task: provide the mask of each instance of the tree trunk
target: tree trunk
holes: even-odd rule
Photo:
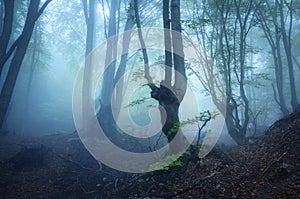
[[[145,77],[151,89],[151,97],[159,102],[159,106],[161,118],[161,122],[163,126],[162,131],[167,138],[169,143],[171,143],[169,153],[174,154],[180,153],[183,145],[185,146],[189,143],[186,138],[180,130],[180,122],[178,117],[180,104],[186,92],[187,83],[185,71],[183,47],[181,33],[180,10],[180,0],[172,0],[171,5],[171,13],[172,35],[170,31],[169,6],[169,0],[164,0],[163,5],[163,14],[165,47],[165,62],[167,67],[165,70],[165,79],[160,83],[160,87],[155,86],[150,75],[149,68],[148,57],[141,30],[141,26],[138,13],[138,1],[135,0],[135,11],[137,26],[139,30],[139,38],[143,52],[145,75]],[[173,56],[175,82],[173,86],[171,86],[172,69],[171,70],[172,62],[172,54]],[[179,141],[171,142],[176,135],[179,137]]]
[[[90,54],[94,47],[95,39],[95,11],[96,1],[94,0],[90,0],[89,2],[85,1],[81,1],[83,2],[84,12],[87,30],[86,37],[86,45],[85,54],[86,58],[85,62],[84,75],[82,95],[83,105],[82,116],[83,114],[83,120],[84,124],[88,124],[88,121],[91,119],[86,115],[87,111],[86,109],[94,108],[95,107],[91,107],[92,101],[93,100],[91,92],[91,83],[90,81],[92,73],[92,69],[93,63],[92,64],[93,59],[92,54]]]
[[[291,104],[293,109],[293,111],[295,111],[300,108],[300,105],[297,98],[297,95],[295,83],[294,69],[292,57],[291,42],[291,34],[293,19],[293,12],[292,8],[288,7],[292,5],[293,0],[291,2],[289,6],[286,3],[286,7],[287,6],[289,10],[289,19],[288,34],[287,32],[285,26],[286,28],[286,24],[285,22],[286,18],[284,15],[283,10],[284,4],[283,0],[277,1],[279,0],[276,0],[276,4],[278,4],[280,16],[281,29],[283,43],[287,60],[289,77],[290,83],[291,100]]]
[[[166,67],[165,68],[165,82],[167,86],[171,87],[172,75],[172,54],[170,51],[172,47],[171,46],[171,36],[170,27],[171,29],[170,22],[171,24],[169,13],[170,7],[169,3],[170,4],[169,0],[164,0],[163,3],[163,15],[164,33],[165,51],[165,66],[168,66]]]
[[[281,40],[281,36],[278,25],[277,20],[277,15],[276,11],[274,16],[272,16],[271,20],[274,30],[272,31],[271,32],[272,28],[268,20],[269,20],[266,15],[266,11],[267,12],[273,9],[269,7],[268,5],[267,10],[259,8],[256,14],[262,29],[271,48],[275,69],[274,72],[275,72],[276,88],[273,86],[274,97],[276,102],[279,106],[283,116],[287,115],[289,112],[286,106],[286,104],[283,92],[283,70],[282,63],[281,46],[280,44]]]
[[[125,79],[121,78],[124,74],[126,70],[128,56],[128,52],[131,39],[131,31],[128,31],[133,28],[134,24],[134,14],[133,10],[129,10],[127,14],[127,18],[124,30],[122,46],[122,54],[119,66],[116,73],[114,80],[114,85],[116,88],[115,96],[114,97],[113,106],[115,109],[115,113],[116,117],[118,117],[120,112],[123,96],[123,88],[125,84],[124,85],[124,80]],[[131,0],[129,7],[130,7],[134,4],[134,0]],[[116,82],[120,81],[118,84]]]
[[[247,141],[246,136],[245,138],[245,134],[242,130],[242,126],[241,128],[240,124],[236,123],[234,116],[234,110],[236,109],[233,104],[228,104],[227,107],[225,121],[227,127],[228,133],[232,138],[238,145],[242,145],[246,143]]]
[[[4,20],[3,18],[4,14],[3,16],[4,10],[4,1],[2,0],[0,0],[0,33],[2,33],[3,29],[3,22]]]
[[[167,81],[162,81],[159,88],[152,88],[151,97],[155,99],[159,102],[160,108],[162,124],[164,122],[162,130],[166,136],[170,144],[175,136],[179,136],[179,141],[174,145],[170,145],[170,152],[173,154],[179,153],[181,148],[180,146],[186,145],[188,142],[186,138],[180,129],[179,112],[179,108],[180,104],[184,97],[186,91],[187,83],[185,69],[184,58],[183,45],[181,33],[182,31],[180,17],[181,19],[180,8],[180,0],[171,0],[171,26],[172,32],[169,36],[169,32],[165,33],[165,39],[167,39],[165,42],[165,52],[166,62],[167,66],[171,64],[170,55],[170,47],[172,44],[172,51],[174,67],[175,78],[174,85],[170,88],[170,74],[165,75]],[[169,28],[168,23],[169,18],[165,19],[168,17],[168,10],[164,10],[164,25],[167,29],[165,31]],[[167,3],[169,2],[164,2],[164,9],[168,9]],[[165,70],[168,74],[170,69],[169,70]],[[169,39],[171,35],[171,40]]]
[[[22,45],[23,40],[25,40],[27,39],[23,37],[27,37],[31,30],[31,26],[33,28],[35,24],[35,23],[52,0],[46,0],[40,8],[36,13],[31,13],[30,5],[33,3],[40,3],[40,0],[31,0],[29,6],[27,16],[24,27],[22,33],[7,50],[6,48],[5,51],[0,52],[1,53],[2,53],[0,57],[0,74],[2,71],[4,66],[7,61],[12,55],[15,51],[16,48],[20,45]],[[8,24],[8,28],[10,28],[12,25],[13,24]],[[10,40],[11,39],[11,35],[9,35],[9,38],[6,39]],[[31,18],[29,22],[27,19],[28,19],[29,16]],[[15,9],[13,13],[16,13]],[[10,0],[6,0],[9,2],[10,2]],[[6,29],[4,26],[3,29]],[[1,38],[3,35],[2,33]],[[4,47],[7,48],[7,47],[8,46]],[[2,40],[1,43],[2,45]]]
[[[100,109],[97,115],[98,120],[101,125],[101,127],[108,137],[112,139],[116,138],[116,127],[112,112],[112,105],[111,101],[113,94],[115,80],[116,66],[117,43],[116,39],[110,39],[117,35],[117,23],[116,18],[117,10],[117,6],[119,3],[119,1],[111,1],[109,19],[108,36],[106,52],[105,59],[105,68],[103,76],[101,92],[100,99]]]
[[[277,26],[275,31],[276,33],[276,46],[274,46],[275,49],[272,48],[273,54],[274,61],[275,65],[275,71],[276,83],[278,94],[278,101],[280,108],[281,111],[283,115],[284,116],[288,115],[289,112],[286,106],[286,104],[283,91],[283,68],[282,64],[280,38]]]
[[[171,154],[175,154],[179,153],[182,148],[179,146],[185,146],[188,142],[188,141],[180,129],[180,121],[178,116],[179,112],[180,100],[179,102],[178,96],[176,96],[174,89],[170,89],[162,84],[161,84],[159,88],[155,87],[151,92],[151,97],[155,99],[159,102],[159,106],[161,118],[161,121],[163,125],[162,131],[165,135],[167,138],[169,143],[172,143],[171,142],[175,136],[179,136],[180,137],[179,142],[175,143],[175,145],[170,145],[170,152]]]
[[[108,40],[105,60],[105,64],[106,68],[104,73],[103,76],[103,82],[101,92],[101,100],[100,98],[101,107],[103,106],[107,107],[105,109],[110,105],[113,89],[115,72],[116,70],[116,56],[115,58],[116,52],[116,43],[115,38],[112,42],[112,40]],[[116,4],[118,4],[117,2],[113,1],[111,1],[108,32],[108,38],[110,38],[116,35],[117,34],[116,29],[116,13],[117,9]]]
[[[7,77],[5,80],[1,93],[0,98],[0,126],[2,127],[10,102],[18,75],[20,68],[26,52],[34,27],[35,21],[35,17],[38,13],[38,10],[40,1],[38,0],[31,0],[29,6],[26,20],[22,34],[23,34],[23,38],[20,42],[16,49],[14,56],[12,59],[8,72]]]
[[[3,0],[5,1],[1,3],[1,7],[3,6],[2,3],[4,3],[5,10],[4,15],[4,20],[3,18],[4,23],[3,24],[3,28],[1,32],[0,41],[1,45],[0,46],[0,59],[1,61],[6,53],[11,35],[12,31],[13,22],[14,6],[14,0]],[[0,66],[0,77],[4,66],[4,63],[1,63]],[[2,17],[1,20],[2,22]],[[2,29],[2,26],[1,27]]]

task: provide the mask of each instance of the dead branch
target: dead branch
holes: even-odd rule
[[[287,152],[284,152],[283,154],[274,160],[263,170],[263,174],[267,172],[270,168],[271,166],[278,162],[285,156]]]
[[[60,158],[75,165],[80,168],[84,170],[91,171],[89,172],[100,173],[98,172],[103,173],[114,177],[118,177],[117,176],[113,174],[102,170],[102,166],[100,165],[99,169],[95,170],[96,169],[89,168],[84,166],[79,163],[67,158],[62,155],[58,153],[53,150],[51,150],[53,154],[54,154]]]

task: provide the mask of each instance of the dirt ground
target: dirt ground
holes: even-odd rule
[[[143,174],[129,174],[116,171],[109,168],[104,165],[99,165],[96,161],[86,150],[75,133],[69,134],[61,134],[37,137],[28,137],[10,133],[0,133],[0,198],[107,198],[192,198],[196,199],[201,198],[300,198],[300,112],[295,112],[287,117],[274,123],[267,131],[265,135],[259,138],[253,139],[247,145],[233,148],[215,148],[207,157],[200,159],[195,156],[186,156],[182,158],[183,166],[172,167],[165,171],[159,171]]]

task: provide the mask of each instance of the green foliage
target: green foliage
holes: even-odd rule
[[[183,166],[183,162],[180,160],[177,159],[183,154],[181,153],[177,154],[175,154],[167,156],[166,158],[160,161],[150,165],[149,167],[149,171],[162,170],[168,170],[172,167]]]
[[[199,17],[194,20],[186,19],[188,20],[181,20],[182,23],[186,26],[191,29],[196,29],[200,27],[198,26],[203,26],[208,25],[212,22],[211,21],[210,19],[202,18]]]
[[[136,82],[144,77],[144,69],[143,68],[139,68],[137,69],[133,72],[131,80],[133,81],[137,81]]]
[[[130,2],[127,8],[126,9],[126,13],[130,13],[130,12],[134,11],[134,4]]]
[[[144,86],[148,86],[149,87],[156,86],[155,83],[148,83],[143,85]]]
[[[202,146],[201,144],[197,144],[199,145],[192,146],[191,149],[192,150],[196,151],[197,155],[198,154]]]
[[[183,120],[174,124],[172,128],[169,130],[168,135],[170,135],[177,132],[179,129],[180,128],[185,126],[186,125],[192,124],[197,122],[200,121],[207,122],[211,120],[211,119],[215,119],[215,117],[219,114],[213,113],[212,114],[209,110],[205,110],[207,111],[200,112],[200,115],[193,118],[192,119],[188,118],[185,120]]]
[[[213,112],[212,114],[209,110],[205,110],[207,111],[200,112],[200,115],[198,119],[200,120],[198,121],[204,121],[204,122],[208,120],[215,119],[215,118],[218,114]]]
[[[181,123],[180,122],[176,122],[173,126],[168,132],[168,136],[172,134],[177,133],[177,132],[181,126]]]
[[[126,108],[131,107],[145,103],[146,99],[147,100],[151,98],[144,97],[143,98],[135,100],[131,102],[126,106],[124,107]]]
[[[270,78],[270,74],[264,73],[263,72],[261,73],[253,74],[251,80],[245,80],[245,84],[247,84],[256,87],[254,88],[264,87],[265,85],[264,81],[271,81],[272,79]]]
[[[177,132],[179,129],[180,128],[186,125],[195,123],[199,121],[199,117],[194,117],[196,118],[190,119],[188,117],[188,119],[175,123],[171,129],[169,130],[168,135],[170,135],[174,133],[178,133]]]

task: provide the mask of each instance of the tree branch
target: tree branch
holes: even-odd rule
[[[2,67],[12,54],[17,46],[18,46],[30,29],[30,27],[35,25],[35,23],[41,15],[45,9],[52,0],[47,0],[42,6],[39,10],[37,14],[33,19],[28,25],[26,29],[24,28],[22,32],[22,33],[12,45],[9,49],[6,54],[1,57],[0,62],[0,67]],[[0,70],[0,74],[1,76],[1,72]]]
[[[143,52],[144,63],[145,77],[148,83],[149,84],[153,84],[153,81],[150,75],[149,66],[149,61],[145,44],[142,33],[140,20],[138,10],[138,0],[134,0],[134,6],[136,22],[138,30],[139,39],[141,44],[142,54]]]

